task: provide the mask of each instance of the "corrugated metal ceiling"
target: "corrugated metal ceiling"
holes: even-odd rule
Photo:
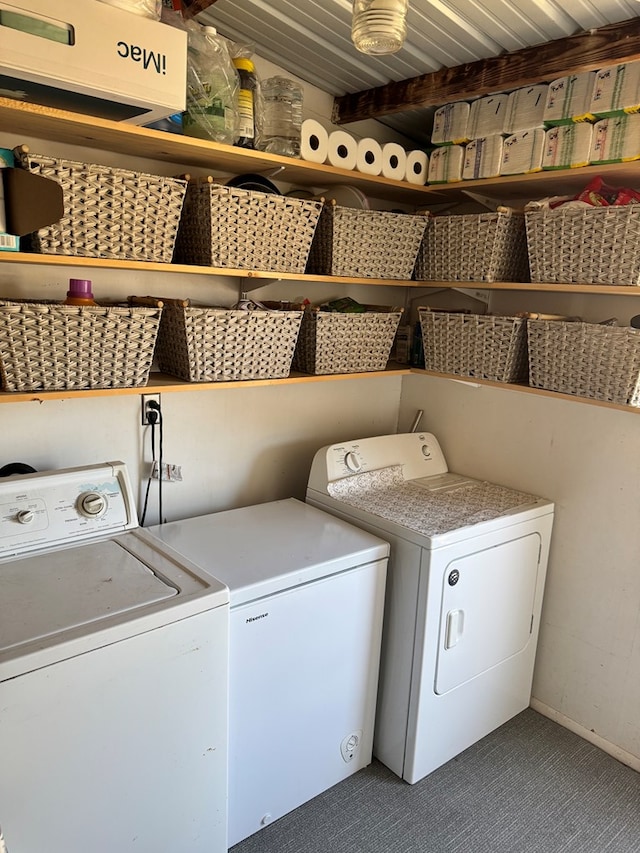
[[[640,16],[640,0],[475,0],[409,0],[408,35],[404,47],[395,55],[377,57],[362,55],[352,45],[350,35],[352,3],[348,0],[219,0],[196,18],[201,22],[215,25],[221,33],[234,41],[255,44],[255,52],[305,81],[333,95],[357,92],[401,80],[558,39],[583,31]],[[413,111],[385,118],[384,122],[415,138],[423,135],[424,117]]]

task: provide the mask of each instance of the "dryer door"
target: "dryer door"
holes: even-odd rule
[[[435,684],[436,694],[444,694],[521,651],[530,640],[541,542],[539,534],[533,533],[456,559],[449,563],[443,574],[441,621]]]

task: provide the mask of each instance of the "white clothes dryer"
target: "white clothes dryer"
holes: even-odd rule
[[[293,498],[163,524],[150,530],[166,544],[223,581],[229,587],[231,599],[229,773],[229,845],[233,845],[371,763],[384,602],[384,590],[389,544],[354,526]]]
[[[387,540],[391,545],[388,573],[374,755],[399,776],[413,784],[527,707],[529,704],[554,508],[547,500],[450,472],[435,436],[424,432],[361,439],[323,447],[314,457],[307,487],[307,501]]]
[[[0,822],[7,848],[22,853],[130,853],[177,850],[193,853],[224,853],[227,849],[227,786],[229,589],[138,528],[131,486],[124,464],[114,462],[0,479]]]

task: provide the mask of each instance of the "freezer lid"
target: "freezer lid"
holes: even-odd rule
[[[387,557],[389,549],[388,543],[325,512],[295,499],[287,499],[168,523],[146,529],[164,543],[221,581],[229,587],[232,607],[242,603]]]
[[[0,654],[29,642],[48,639],[52,642],[69,631],[84,626],[93,632],[104,619],[138,610],[176,596],[179,590],[168,581],[157,576],[148,566],[122,546],[116,538],[20,559],[0,565]]]

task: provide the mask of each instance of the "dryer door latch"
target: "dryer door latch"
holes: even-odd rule
[[[459,609],[450,611],[447,615],[446,627],[445,648],[448,649],[454,647],[462,637],[464,625],[464,611]]]

